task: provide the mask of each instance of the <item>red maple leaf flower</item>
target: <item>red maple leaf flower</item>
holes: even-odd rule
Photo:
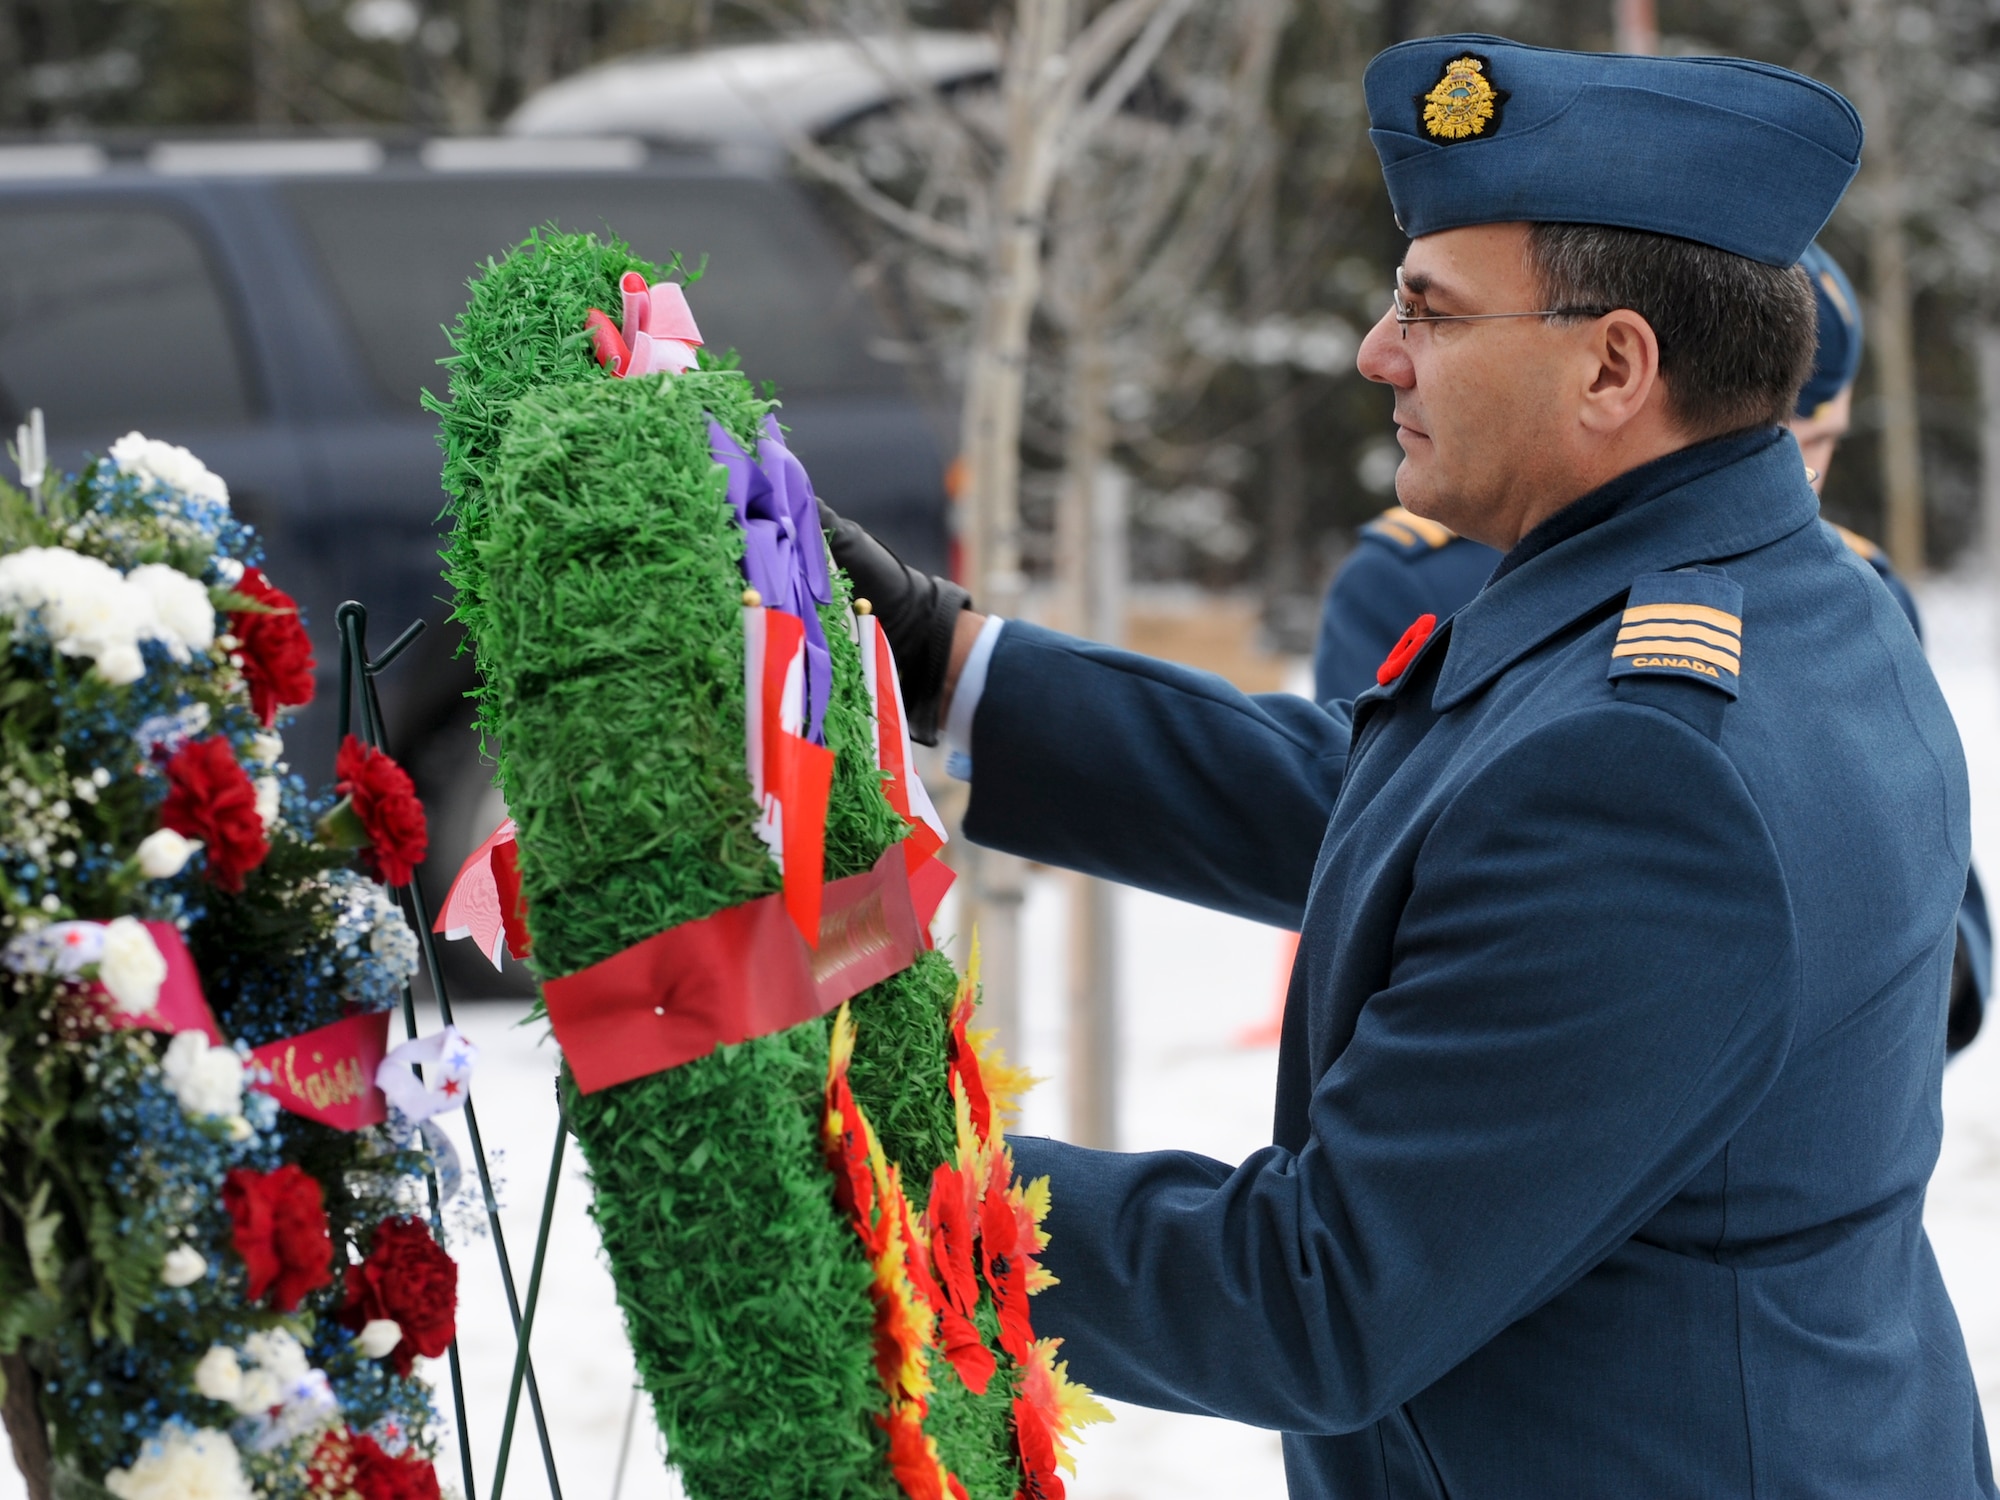
[[[997,1369],[997,1360],[973,1322],[955,1308],[947,1307],[942,1310],[940,1321],[940,1340],[945,1356],[960,1380],[973,1395],[984,1395]]]
[[[1021,1240],[1020,1223],[1009,1194],[1011,1171],[1005,1152],[995,1153],[988,1183],[980,1204],[979,1243],[984,1277],[993,1294],[999,1314],[1001,1347],[1017,1361],[1026,1363],[1033,1340],[1028,1303],[1029,1274],[1034,1246]]]
[[[871,1258],[880,1252],[886,1225],[877,1222],[875,1187],[859,1110],[844,1070],[829,1080],[823,1134],[829,1165],[835,1177],[835,1203],[845,1213]]]
[[[972,1316],[978,1297],[974,1255],[975,1234],[970,1188],[963,1171],[941,1163],[935,1170],[924,1218],[934,1264],[949,1304],[967,1318]]]
[[[972,1123],[981,1141],[991,1137],[992,1108],[977,1052],[967,1034],[974,1011],[973,996],[967,992],[955,1006],[948,1045],[949,1079],[963,1085]]]
[[[907,1403],[897,1407],[886,1417],[875,1418],[889,1436],[889,1460],[892,1473],[908,1500],[963,1500],[964,1491],[942,1466],[933,1441],[925,1433],[922,1425],[925,1409],[921,1403]]]
[[[1021,1462],[1023,1479],[1015,1500],[1065,1500],[1066,1489],[1057,1469],[1058,1455],[1052,1417],[1027,1397],[1017,1397],[1012,1404],[1017,1452]]]

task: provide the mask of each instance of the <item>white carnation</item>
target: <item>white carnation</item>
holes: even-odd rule
[[[338,1415],[339,1406],[325,1372],[313,1368],[298,1338],[282,1328],[252,1334],[244,1341],[243,1358],[247,1363],[234,1404],[243,1415],[262,1417],[251,1432],[252,1446],[262,1452],[326,1424]]]
[[[161,828],[148,835],[136,848],[135,858],[142,873],[149,879],[169,878],[180,873],[193,853],[202,847],[202,841],[189,839],[172,829]]]
[[[201,1279],[206,1273],[208,1264],[200,1252],[185,1243],[170,1249],[164,1258],[160,1278],[163,1284],[171,1288],[185,1287]]]
[[[264,829],[267,833],[276,823],[280,815],[280,783],[277,777],[270,775],[256,777],[254,784],[255,806]]]
[[[396,1320],[379,1318],[366,1321],[358,1333],[356,1346],[364,1358],[378,1360],[388,1356],[402,1341],[403,1335],[399,1324]]]
[[[238,1055],[228,1047],[212,1046],[201,1032],[187,1031],[173,1036],[160,1065],[168,1084],[185,1111],[191,1115],[233,1117],[242,1114],[243,1065]]]
[[[186,664],[194,652],[206,652],[215,642],[216,614],[206,586],[175,568],[161,564],[145,564],[126,575],[128,583],[148,595],[157,618],[155,636],[164,643],[175,660]]]
[[[94,656],[94,664],[99,676],[114,686],[128,685],[139,680],[144,674],[143,659],[135,643],[117,642]]]
[[[284,744],[282,737],[275,732],[259,731],[250,736],[249,751],[250,757],[259,764],[266,766],[274,766],[283,754]]]
[[[188,497],[226,508],[228,503],[228,486],[185,447],[147,438],[134,430],[113,443],[107,452],[111,462],[122,472],[138,480],[142,492],[148,493],[160,488],[174,489]]]
[[[226,1433],[209,1429],[190,1429],[176,1424],[165,1427],[145,1443],[131,1468],[113,1470],[104,1478],[105,1487],[121,1500],[257,1500],[244,1472],[236,1446]]]
[[[250,1415],[265,1413],[282,1406],[284,1399],[284,1384],[277,1375],[267,1370],[253,1368],[243,1371],[241,1385],[233,1403],[241,1414]]]
[[[146,927],[138,920],[125,915],[107,924],[98,977],[121,1014],[140,1015],[154,1008],[168,971],[166,961]]]
[[[36,614],[56,649],[66,655],[92,658],[101,677],[115,684],[131,683],[144,674],[137,642],[160,634],[159,619],[151,596],[101,560],[61,548],[26,548],[0,558],[0,608],[12,614],[18,626]]]
[[[311,1368],[304,1349],[293,1334],[281,1328],[251,1334],[245,1341],[244,1354],[254,1365],[270,1373],[282,1382],[288,1384],[302,1379]]]
[[[223,1345],[213,1345],[196,1365],[193,1378],[196,1391],[210,1400],[234,1404],[241,1394],[243,1383],[243,1372],[234,1351]]]

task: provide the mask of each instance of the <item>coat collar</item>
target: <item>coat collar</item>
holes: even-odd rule
[[[1813,522],[1819,509],[1796,444],[1780,428],[1731,436],[1674,453],[1619,478],[1543,523],[1560,537],[1550,542],[1539,527],[1502,564],[1493,581],[1453,618],[1448,650],[1433,696],[1433,707],[1442,713],[1471,696],[1516,661],[1570,624],[1622,595],[1640,574],[1725,559],[1769,544]],[[1561,535],[1564,517],[1611,511],[1573,534]]]

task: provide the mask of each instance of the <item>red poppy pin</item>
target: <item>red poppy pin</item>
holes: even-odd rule
[[[1375,672],[1377,684],[1385,686],[1393,682],[1405,671],[1435,630],[1437,619],[1436,614],[1426,613],[1414,620]]]

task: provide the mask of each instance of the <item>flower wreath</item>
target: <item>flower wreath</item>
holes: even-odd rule
[[[350,740],[353,787],[313,798],[286,764],[281,718],[313,697],[314,658],[294,601],[261,573],[257,538],[231,516],[225,484],[188,451],[132,433],[74,477],[47,474],[37,412],[18,440],[23,486],[0,486],[0,941],[0,1364],[8,1432],[32,1497],[103,1494],[126,1500],[436,1499],[437,1415],[411,1357],[441,1354],[455,1333],[456,1276],[426,1184],[430,1152],[409,1114],[392,1114],[373,1076],[385,1065],[389,1014],[416,968],[419,945],[389,891],[353,867],[357,857],[397,881],[423,853],[423,814],[400,771]]]
[[[513,817],[468,865],[439,919],[441,930],[530,957],[564,1061],[564,1108],[591,1170],[595,1216],[669,1458],[694,1500],[844,1496],[938,1500],[1055,1500],[1075,1427],[1105,1415],[1029,1325],[1049,1186],[1017,1181],[999,1120],[1024,1082],[969,1031],[977,985],[928,944],[927,919],[949,877],[934,857],[943,835],[915,777],[888,645],[825,552],[809,481],[748,378],[704,348],[682,289],[616,241],[542,231],[485,268],[453,333],[450,403],[438,402],[454,523],[447,568],[482,678],[478,707]]]

